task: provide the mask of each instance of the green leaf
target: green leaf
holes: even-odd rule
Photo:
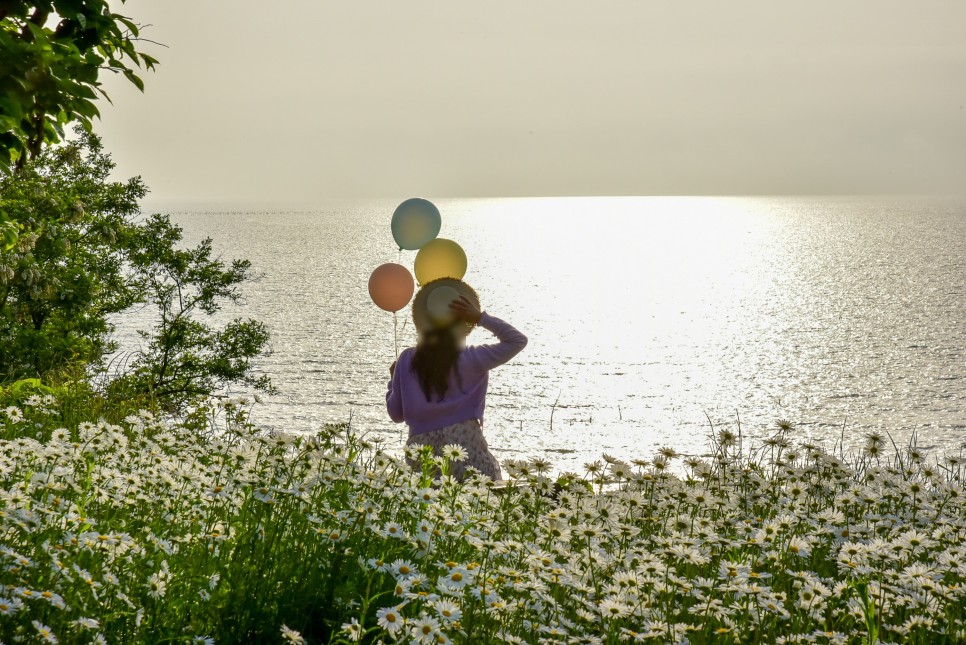
[[[10,251],[15,247],[19,239],[19,226],[14,222],[4,222],[0,224],[0,238],[4,251]]]
[[[89,128],[91,118],[100,115],[93,101],[102,98],[110,102],[110,97],[99,86],[100,71],[106,68],[122,73],[143,93],[144,82],[132,69],[153,69],[158,60],[138,51],[140,27],[128,17],[110,12],[109,0],[45,0],[39,3],[12,3],[18,10],[3,12],[6,17],[0,20],[0,170],[6,170],[23,155],[36,156],[38,149],[64,138],[63,126],[73,121]],[[54,29],[27,20],[31,8],[63,17],[75,31],[74,38],[54,38]],[[52,119],[39,136],[35,125],[37,116]],[[27,38],[20,37],[23,30],[29,34]]]
[[[14,382],[8,389],[15,394],[23,391],[24,390],[33,389],[45,392],[49,392],[52,390],[47,386],[45,386],[39,378],[25,378]]]
[[[112,18],[113,17],[119,22],[129,29],[134,37],[139,37],[139,29],[137,25],[132,21],[126,17],[117,14],[113,14]]]
[[[142,80],[135,74],[130,70],[125,70],[124,74],[128,79],[130,81],[142,92],[144,91],[144,84]]]

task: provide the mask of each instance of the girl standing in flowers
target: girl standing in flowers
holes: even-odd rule
[[[489,371],[509,361],[527,345],[527,338],[511,325],[480,310],[478,298],[470,286],[459,280],[446,278],[427,283],[422,287],[413,302],[413,318],[419,337],[415,347],[405,349],[391,366],[386,401],[389,416],[395,422],[408,423],[407,462],[416,469],[421,465],[412,458],[411,450],[430,445],[435,455],[440,455],[444,446],[455,444],[466,450],[467,458],[452,465],[451,474],[460,481],[465,477],[467,468],[472,467],[496,481],[502,479],[500,464],[489,450],[482,429]],[[499,343],[465,347],[465,337],[476,324],[497,336]],[[448,301],[449,312],[439,312],[441,297]]]

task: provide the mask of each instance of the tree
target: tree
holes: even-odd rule
[[[77,121],[89,132],[93,118],[100,115],[95,102],[99,94],[109,100],[98,78],[102,70],[123,74],[143,92],[143,82],[136,72],[138,68],[153,69],[159,61],[136,48],[141,39],[139,27],[127,17],[111,11],[107,0],[0,0],[0,172],[23,168],[28,161],[39,156],[45,144],[56,143],[64,138],[64,126]]]
[[[108,179],[114,165],[97,136],[77,126],[77,140],[47,148],[15,174],[0,178],[0,205],[22,231],[14,248],[0,251],[0,381],[43,376],[74,366],[90,371],[102,369],[104,356],[113,350],[111,317],[144,303],[157,307],[157,326],[142,332],[144,345],[128,364],[129,369],[111,384],[111,390],[125,396],[149,396],[174,408],[236,383],[271,391],[268,377],[253,375],[253,360],[267,348],[268,332],[259,321],[236,319],[217,329],[208,322],[224,303],[240,300],[239,285],[252,278],[250,263],[239,259],[227,264],[214,256],[210,237],[194,248],[182,249],[182,231],[164,215],[141,218],[138,202],[148,191],[138,177],[119,183]]]
[[[265,391],[273,391],[269,377],[253,375],[253,360],[263,354],[270,335],[261,321],[234,319],[221,329],[215,329],[197,318],[216,314],[222,302],[240,302],[239,285],[250,278],[250,261],[234,259],[229,266],[213,256],[212,239],[208,237],[193,249],[181,250],[182,230],[171,223],[167,216],[155,215],[134,230],[130,246],[131,280],[139,293],[156,306],[159,316],[153,332],[143,330],[139,332],[144,343],[127,372],[112,383],[111,390],[118,394],[148,394],[175,409],[237,383]]]
[[[210,238],[193,249],[179,249],[183,231],[160,214],[141,221],[138,202],[147,192],[139,177],[121,183],[107,180],[114,165],[91,130],[98,95],[110,100],[98,81],[101,70],[121,73],[143,92],[137,68],[154,69],[157,60],[136,48],[141,39],[138,25],[112,10],[107,0],[0,0],[0,380],[39,377],[67,368],[101,369],[105,355],[116,349],[110,341],[111,317],[139,304],[155,304],[159,313],[155,329],[142,331],[144,345],[109,389],[125,396],[147,395],[175,407],[236,383],[271,391],[268,377],[254,375],[252,361],[267,348],[268,332],[259,321],[236,319],[219,329],[205,321],[225,303],[240,300],[239,285],[251,278],[249,262],[237,260],[228,265],[213,256]],[[64,125],[75,123],[78,140],[64,143]]]
[[[93,365],[110,349],[108,317],[130,307],[142,298],[125,274],[125,264],[139,201],[147,192],[139,177],[125,182],[107,181],[113,165],[102,150],[99,138],[79,129],[79,139],[60,147],[50,147],[16,174],[0,178],[0,205],[22,232],[14,248],[0,252],[0,372],[7,377],[20,378],[44,375],[74,364]]]

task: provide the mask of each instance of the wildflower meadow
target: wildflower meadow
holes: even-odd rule
[[[834,455],[813,444],[796,442],[792,425],[781,421],[769,438],[752,445],[727,429],[711,433],[707,458],[681,458],[671,449],[632,464],[609,458],[586,466],[586,473],[551,477],[548,461],[506,462],[510,483],[500,488],[479,475],[461,484],[446,476],[449,464],[462,456],[457,446],[416,474],[347,425],[329,426],[313,437],[261,431],[247,422],[247,401],[231,399],[210,410],[220,420],[218,430],[200,431],[196,424],[164,422],[145,411],[116,424],[94,419],[59,428],[58,402],[52,396],[33,396],[0,412],[0,641],[7,643],[628,643],[953,643],[966,641],[966,498],[959,458],[932,459],[913,446],[898,449],[876,434],[869,436],[862,454]]]

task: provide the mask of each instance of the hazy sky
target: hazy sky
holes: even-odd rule
[[[339,0],[130,0],[116,9],[152,26],[144,34],[169,46],[149,49],[162,61],[156,74],[147,74],[145,95],[115,78],[106,80],[115,106],[104,105],[100,130],[123,175],[142,174],[157,199],[177,202],[304,203],[331,197],[407,197],[628,194],[964,193],[966,181],[966,2],[890,0],[811,1],[569,0]]]

